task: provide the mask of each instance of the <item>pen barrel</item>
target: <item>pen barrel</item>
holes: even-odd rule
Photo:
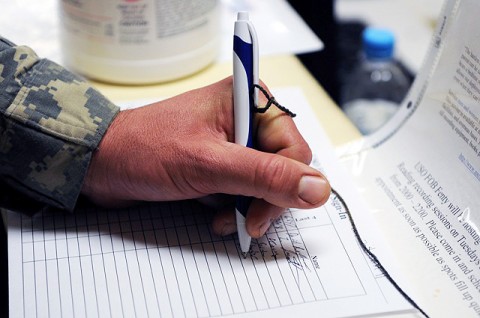
[[[235,143],[248,147],[253,148],[252,128],[253,116],[253,107],[255,107],[253,97],[253,90],[254,78],[253,74],[254,66],[254,59],[253,46],[247,23],[243,21],[236,21],[235,28],[233,57],[234,71],[233,69],[234,106]],[[253,198],[248,197],[238,196],[236,202],[237,211],[246,217],[247,211]]]
[[[235,143],[252,148],[252,135],[253,107],[255,107],[253,99],[253,57],[252,44],[244,41],[243,39],[238,36],[234,36],[234,54],[233,58],[234,62],[233,80],[234,92],[234,114],[235,136]]]
[[[233,86],[234,108],[235,142],[240,145],[253,148],[253,120],[257,99],[255,92],[254,84],[258,84],[258,49],[257,40],[254,29],[248,19],[248,13],[244,12],[238,14],[238,19],[235,23],[234,31],[233,56]],[[251,197],[237,196],[236,201],[236,218],[238,237],[240,246],[242,253],[246,253],[250,250],[251,238],[246,229],[246,217],[253,198]]]

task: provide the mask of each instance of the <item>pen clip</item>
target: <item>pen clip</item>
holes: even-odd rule
[[[252,90],[254,107],[258,109],[258,89],[255,85],[259,85],[259,53],[258,38],[254,27],[251,21],[248,19],[247,24],[248,28],[252,42],[252,55],[253,59],[252,63],[253,69],[252,73],[253,79],[253,85]]]

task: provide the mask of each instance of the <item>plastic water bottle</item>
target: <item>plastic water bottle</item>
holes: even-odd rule
[[[395,113],[398,109],[411,84],[410,78],[393,57],[395,40],[393,33],[387,29],[367,28],[362,32],[363,54],[362,58],[357,66],[346,80],[341,95],[341,106],[344,112],[357,127],[362,134],[366,135],[375,131],[388,121]]]

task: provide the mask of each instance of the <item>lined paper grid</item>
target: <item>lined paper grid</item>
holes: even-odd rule
[[[270,227],[265,236],[252,242],[251,252],[246,258],[242,258],[236,235],[221,237],[215,236],[210,229],[210,222],[214,212],[194,201],[148,204],[128,209],[109,211],[91,208],[71,214],[43,214],[31,218],[7,211],[9,258],[9,308],[11,317],[217,317],[309,316],[318,312],[323,317],[339,317],[375,314],[412,309],[360,249],[340,200],[332,196],[322,208],[310,210],[289,210]],[[297,126],[309,144],[314,154],[321,154],[321,160],[315,155],[311,166],[328,173],[330,181],[348,203],[361,214],[363,205],[339,166],[337,159],[301,90],[297,88],[284,88],[274,92],[283,105],[295,105]]]
[[[213,211],[193,201],[186,201],[151,205],[107,212],[92,208],[72,214],[45,214],[31,218],[12,213],[8,215],[10,229],[20,226],[21,250],[17,252],[22,256],[21,267],[23,287],[22,308],[11,307],[14,316],[23,317],[210,317],[250,313],[288,306],[367,296],[366,289],[341,240],[326,207],[308,211],[290,210],[273,223],[265,236],[252,242],[251,253],[244,259],[241,255],[239,244],[235,235],[220,237],[213,234],[209,226]],[[308,248],[306,241],[314,244],[315,248]]]

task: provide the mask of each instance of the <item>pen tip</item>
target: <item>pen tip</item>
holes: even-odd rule
[[[244,259],[246,259],[248,254],[248,252],[242,252],[242,255]]]

